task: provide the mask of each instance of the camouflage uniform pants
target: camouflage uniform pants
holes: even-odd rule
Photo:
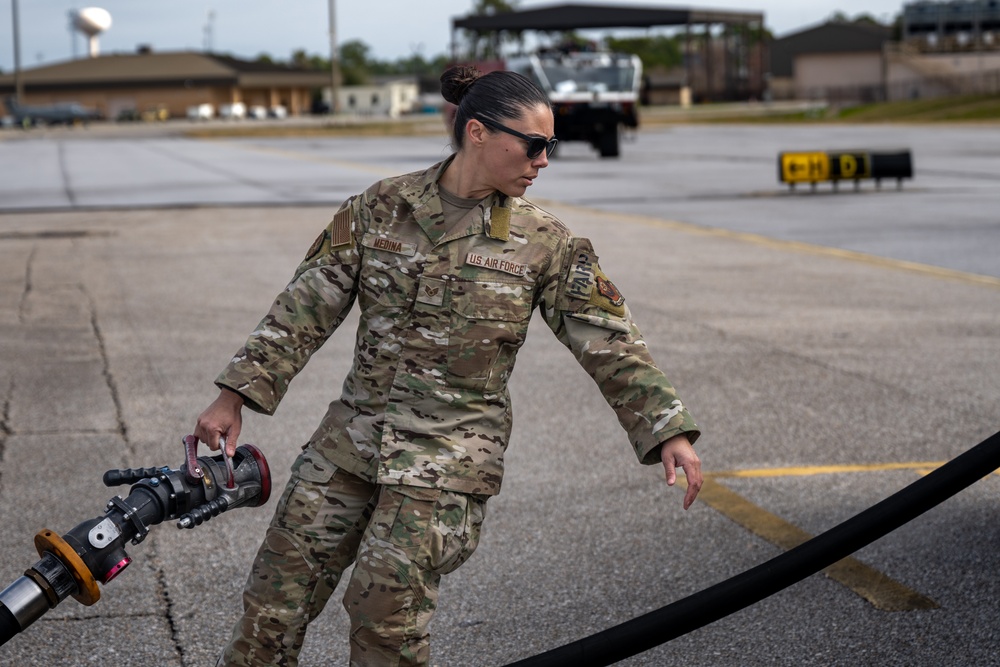
[[[348,565],[355,564],[343,601],[351,619],[350,653],[352,666],[412,666],[429,664],[428,625],[436,607],[440,578],[466,561],[477,546],[487,498],[440,490],[373,484],[341,470],[308,447],[293,465],[292,473],[258,553],[244,591],[244,614],[217,665],[260,665],[296,667],[308,624],[321,613]]]

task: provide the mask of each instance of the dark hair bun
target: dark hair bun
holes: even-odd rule
[[[441,76],[442,94],[445,100],[456,105],[459,104],[470,86],[483,75],[477,68],[469,66],[456,66],[449,69]]]

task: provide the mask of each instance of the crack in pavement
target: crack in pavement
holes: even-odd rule
[[[155,574],[157,595],[164,604],[164,616],[169,628],[171,641],[182,665],[187,667],[184,647],[180,635],[180,629],[176,620],[175,607],[170,591],[163,565],[160,561],[158,546],[154,542],[148,554],[150,564]]]
[[[64,192],[71,206],[76,206],[76,197],[71,185],[69,171],[67,164],[65,152],[65,144],[61,140],[58,144],[58,153],[60,170],[62,178]]]
[[[25,271],[24,284],[18,306],[18,323],[22,325],[26,324],[27,314],[27,305],[29,297],[33,289],[33,270],[38,248],[33,246],[25,265]]]
[[[92,296],[83,284],[79,286],[84,294],[88,304],[91,328],[97,343],[102,365],[102,374],[109,391],[115,410],[115,416],[118,426],[118,431],[125,443],[128,451],[132,455],[136,454],[135,448],[130,438],[129,431],[125,418],[118,385],[110,366],[110,362],[105,337],[100,325],[96,303]]]
[[[2,407],[2,411],[0,411],[0,497],[2,497],[3,488],[2,483],[3,482],[4,458],[6,450],[6,443],[8,436],[12,433],[10,417],[11,397],[13,394],[15,382],[12,378],[8,383],[7,391],[4,396]]]

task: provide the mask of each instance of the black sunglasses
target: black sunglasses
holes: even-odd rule
[[[497,122],[484,118],[477,118],[482,124],[492,129],[501,131],[521,139],[527,142],[527,157],[530,159],[536,159],[544,150],[547,156],[551,156],[555,149],[559,141],[554,137],[550,139],[546,139],[542,137],[525,135]]]

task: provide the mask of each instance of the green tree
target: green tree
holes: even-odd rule
[[[339,63],[344,85],[361,85],[369,82],[371,74],[371,63],[369,57],[370,47],[361,40],[352,40],[341,44]]]
[[[643,68],[647,71],[656,67],[671,68],[683,64],[682,48],[678,38],[673,36],[658,35],[657,36],[626,38],[618,38],[608,37],[605,41],[607,47],[613,51],[636,54],[643,63]]]
[[[418,52],[392,61],[382,61],[372,57],[370,47],[361,40],[352,40],[341,44],[339,65],[345,85],[360,85],[370,82],[371,77],[386,75],[439,76],[450,62],[450,57],[443,53],[428,59]],[[287,62],[274,59],[267,53],[261,53],[256,58],[257,62],[283,65],[314,70],[330,71],[330,60],[323,56],[309,53],[303,49],[295,49]]]
[[[523,43],[523,37],[521,33],[514,33],[505,31],[480,33],[476,32],[469,32],[469,40],[471,48],[471,57],[475,59],[493,59],[501,57],[503,43]],[[481,16],[490,16],[498,14],[515,12],[520,0],[474,0],[471,14]]]
[[[881,26],[883,25],[879,20],[869,13],[863,13],[855,16],[852,21],[855,24],[874,26]]]
[[[838,23],[862,25],[875,26],[887,26],[880,21],[870,13],[861,13],[854,16],[853,18],[848,16],[845,12],[839,10],[832,13],[827,20],[828,23]]]
[[[290,64],[294,67],[304,69],[329,71],[330,67],[330,60],[320,55],[310,55],[303,48],[293,51]]]
[[[513,0],[509,1],[503,0],[474,0],[472,13],[475,15],[491,15],[503,13],[510,13],[515,11],[520,0]]]

